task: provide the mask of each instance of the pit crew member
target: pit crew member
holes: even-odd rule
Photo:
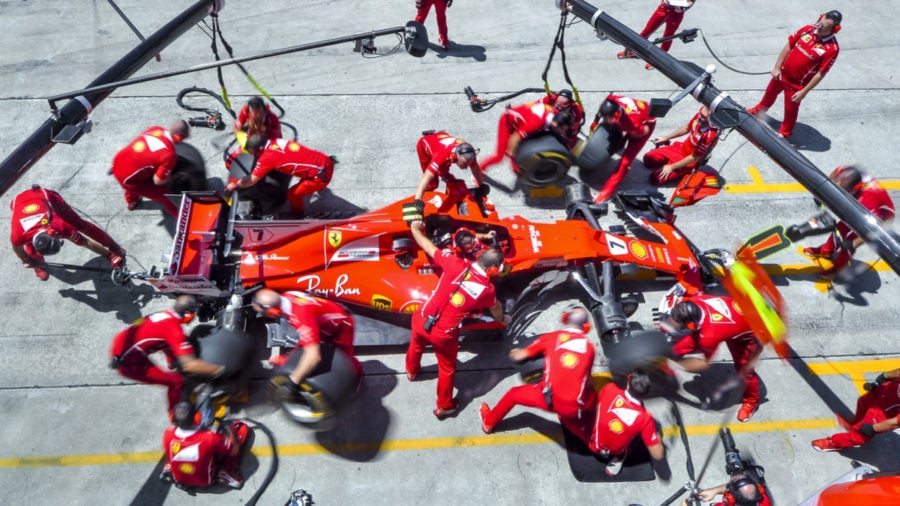
[[[716,503],[711,506],[770,506],[771,502],[765,486],[755,482],[744,473],[736,473],[730,478],[728,483],[700,491],[699,495],[700,501],[711,502],[718,496],[722,496],[722,501]],[[686,498],[681,504],[685,506],[689,506]]]
[[[612,196],[621,181],[629,171],[631,164],[649,139],[655,129],[656,119],[649,116],[649,103],[628,97],[609,94],[600,106],[591,126],[592,134],[602,123],[605,128],[620,132],[626,140],[624,149],[617,169],[606,182],[595,199],[597,203],[604,202]]]
[[[170,414],[177,403],[182,400],[181,393],[185,379],[184,375],[200,375],[216,378],[225,373],[225,367],[208,363],[196,357],[194,349],[185,336],[182,326],[193,320],[197,307],[197,303],[193,296],[183,295],[178,297],[172,309],[154,313],[138,319],[129,327],[118,333],[112,340],[110,367],[117,370],[123,377],[147,384],[165,385],[168,389],[168,407]],[[170,369],[163,369],[155,365],[149,358],[151,354],[162,351],[165,355]]]
[[[683,19],[685,11],[692,7],[696,0],[687,0],[684,2],[679,2],[667,0],[662,0],[639,35],[646,39],[664,23],[666,24],[663,34],[663,38],[674,35],[678,29]],[[618,59],[637,58],[636,54],[630,50],[625,50],[617,54]],[[663,51],[668,52],[672,44],[672,39],[661,43],[660,47]],[[650,70],[654,67],[648,63],[644,65],[647,70]]]
[[[625,391],[611,381],[600,390],[594,423],[589,441],[589,448],[603,459],[608,459],[606,473],[611,476],[617,476],[622,468],[629,446],[634,438],[641,437],[647,447],[652,458],[657,461],[662,461],[665,457],[665,451],[660,433],[656,429],[656,422],[651,414],[644,408],[643,401],[650,391],[650,377],[639,370],[628,375]]]
[[[882,372],[875,381],[864,384],[864,388],[867,392],[858,399],[854,419],[848,422],[839,418],[839,422],[843,425],[847,432],[835,434],[829,437],[812,441],[812,447],[821,452],[838,451],[851,447],[859,446],[868,442],[878,433],[889,432],[900,428],[900,373],[900,369],[895,369],[890,371]]]
[[[842,15],[838,10],[832,10],[820,16],[815,24],[804,26],[788,37],[788,41],[781,51],[771,72],[772,77],[760,102],[746,111],[752,115],[763,114],[773,105],[779,94],[784,93],[784,118],[778,132],[784,139],[790,137],[797,121],[800,104],[810,91],[820,83],[835,62],[839,53],[839,46],[835,35],[840,29]]]
[[[521,141],[540,132],[549,131],[561,139],[565,139],[573,122],[573,114],[568,110],[558,111],[552,106],[540,101],[536,101],[509,107],[502,113],[498,125],[498,135],[495,153],[491,154],[480,162],[480,166],[483,173],[492,166],[498,163],[506,156],[510,157],[514,172],[518,174],[519,170],[514,160],[516,151]]]
[[[596,400],[596,394],[591,376],[591,370],[596,350],[586,334],[590,327],[588,311],[582,307],[576,307],[562,313],[563,329],[542,335],[527,347],[512,349],[509,355],[511,359],[520,362],[540,355],[544,355],[544,372],[540,382],[513,387],[504,395],[492,410],[487,403],[482,403],[480,410],[483,431],[490,434],[515,405],[534,407],[556,413],[561,423],[575,435],[582,437],[587,433],[586,428],[592,423]],[[585,443],[589,442],[585,436]]]
[[[268,141],[263,136],[256,134],[247,140],[245,149],[257,159],[254,169],[249,175],[230,181],[226,186],[226,192],[255,185],[271,171],[276,170],[297,177],[301,180],[288,189],[288,199],[293,213],[303,215],[305,208],[304,201],[305,197],[323,189],[331,182],[336,158],[319,151],[311,149],[295,141],[282,138]]]
[[[177,218],[179,210],[165,195],[166,191],[165,186],[178,159],[174,146],[190,136],[190,128],[184,120],[176,120],[168,130],[156,125],[146,130],[126,147],[117,153],[113,159],[111,172],[119,182],[125,191],[125,199],[129,210],[134,210],[144,197],[161,204],[168,213]]]
[[[86,248],[97,254],[106,256],[113,268],[120,268],[125,262],[125,250],[104,231],[94,224],[84,219],[66,203],[59,193],[33,185],[31,189],[21,192],[13,198],[10,207],[12,213],[11,234],[11,241],[14,252],[26,266],[32,268],[39,279],[47,280],[49,275],[45,269],[39,265],[44,262],[44,255],[51,255],[57,253],[61,247],[63,239],[67,239],[75,244]]]
[[[829,176],[832,181],[850,194],[867,210],[883,222],[889,222],[893,220],[895,213],[895,206],[887,191],[873,178],[865,174],[854,166],[843,166],[835,169]],[[837,273],[850,262],[857,247],[863,244],[864,240],[860,237],[844,222],[840,221],[836,226],[835,232],[829,236],[825,243],[817,247],[804,248],[803,253],[811,258],[825,258],[830,260],[833,265],[823,273],[827,275]]]
[[[695,170],[707,162],[718,141],[718,130],[715,125],[710,122],[708,106],[703,105],[689,122],[671,133],[662,137],[656,138],[651,141],[657,147],[644,154],[643,158],[644,166],[653,171],[648,180],[655,185],[661,185],[675,180]],[[669,144],[670,140],[686,135],[685,142],[679,141]]]
[[[419,181],[415,195],[415,200],[421,200],[426,191],[433,191],[437,189],[439,179],[449,183],[459,180],[449,171],[453,163],[464,170],[471,170],[473,179],[480,192],[487,193],[482,172],[476,159],[477,150],[470,144],[443,131],[437,132],[424,133],[417,143],[416,148],[423,174]]]
[[[572,91],[568,89],[561,89],[559,92],[547,95],[541,101],[553,107],[558,111],[566,110],[570,112],[572,116],[572,122],[564,136],[566,148],[571,150],[578,142],[578,134],[583,123],[585,115],[583,107],[574,99]]]
[[[446,11],[452,4],[452,0],[416,0],[415,5],[418,12],[414,20],[418,23],[424,23],[432,6],[435,8],[437,25],[439,34],[439,43],[444,50],[449,50],[451,41],[448,37],[448,33],[446,17]]]
[[[762,345],[752,331],[745,319],[743,314],[732,298],[725,296],[698,294],[687,300],[681,300],[672,306],[671,312],[660,321],[660,329],[673,339],[673,352],[678,358],[676,362],[689,372],[699,372],[709,367],[709,361],[721,343],[725,342],[731,354],[736,372],[744,382],[742,404],[737,414],[737,419],[741,422],[747,422],[758,408],[760,401],[760,382],[759,377],[753,368],[753,364],[762,352]],[[685,355],[700,353],[702,357]]]
[[[194,406],[188,402],[180,402],[173,408],[173,423],[165,432],[163,438],[163,446],[166,462],[160,477],[164,481],[173,481],[183,487],[207,487],[220,484],[236,489],[242,488],[244,481],[239,470],[239,462],[242,448],[250,431],[247,425],[237,420],[223,422],[218,432],[196,424],[196,414]]]
[[[286,387],[294,397],[299,393],[299,385],[312,373],[322,360],[322,343],[330,343],[343,350],[351,360],[358,377],[362,379],[363,371],[362,366],[354,354],[354,321],[351,315],[338,304],[332,301],[312,296],[300,291],[290,291],[280,294],[272,289],[261,289],[253,295],[252,306],[254,310],[268,318],[285,318],[297,332],[298,341],[295,351],[302,350],[300,361],[287,378],[281,377],[273,378],[272,382],[275,389]]]
[[[432,413],[440,420],[455,414],[459,406],[459,400],[453,397],[454,380],[459,346],[459,327],[464,317],[470,312],[487,308],[496,321],[508,323],[490,280],[502,272],[503,254],[495,248],[485,249],[473,263],[459,257],[450,248],[440,249],[425,235],[425,226],[423,220],[415,220],[410,223],[412,235],[416,242],[442,272],[436,288],[429,298],[413,313],[411,339],[406,355],[407,379],[415,381],[421,367],[421,359],[426,345],[431,344],[436,356],[438,365],[437,406]]]
[[[239,140],[243,137],[244,141],[254,135],[260,134],[267,140],[275,140],[283,137],[280,119],[260,97],[253,97],[243,106],[239,112],[234,125],[234,133],[240,144],[244,144]],[[244,151],[240,146],[230,154],[225,166],[230,166],[231,162]]]

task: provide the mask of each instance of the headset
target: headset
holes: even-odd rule
[[[254,294],[254,296],[252,300],[252,304],[259,306],[263,310],[261,312],[263,316],[270,318],[277,318],[281,317],[284,313],[280,306],[281,305],[269,305],[261,303]]]
[[[500,256],[500,261],[499,265],[484,268],[485,274],[491,278],[496,277],[500,275],[505,272],[507,267],[504,260],[504,255],[499,249],[495,248],[483,248],[476,253],[475,261],[477,262],[485,252],[492,250],[496,250]]]
[[[820,14],[818,18],[816,23],[820,23],[824,19],[831,19],[835,23],[833,27],[832,34],[837,34],[841,29],[842,14],[837,10],[833,10],[826,13]]]
[[[461,227],[453,234],[452,239],[451,247],[455,254],[459,256],[466,256],[471,253],[476,251],[466,253],[464,246],[474,243],[476,250],[478,246],[476,234],[470,229],[465,227]]]
[[[727,506],[752,506],[759,505],[765,496],[764,487],[749,477],[745,476],[734,481],[730,481],[726,486],[728,493],[723,495],[723,503]],[[735,496],[739,489],[748,485],[755,485],[757,492],[757,497],[739,501]]]
[[[586,309],[581,306],[577,305],[569,305],[561,314],[561,321],[563,325],[568,325],[570,324],[572,312],[578,309],[582,309],[585,313],[587,317],[587,321],[581,324],[580,328],[582,333],[586,334],[592,327],[591,323],[589,320],[589,314]]]
[[[480,151],[467,142],[460,142],[454,149],[451,154],[452,161],[457,162],[461,159],[464,159],[471,163],[476,158],[476,154]]]

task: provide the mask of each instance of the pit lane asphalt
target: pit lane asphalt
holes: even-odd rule
[[[9,251],[3,258],[0,396],[4,422],[0,437],[0,496],[6,504],[239,504],[251,497],[271,464],[260,435],[255,469],[243,491],[193,496],[156,484],[154,470],[166,421],[162,389],[124,382],[105,366],[109,339],[130,320],[170,304],[139,283],[131,292],[92,275],[69,273],[41,284]],[[553,418],[530,410],[516,411],[497,436],[482,435],[476,408],[482,400],[494,404],[517,379],[504,357],[509,345],[486,342],[465,347],[457,383],[468,402],[458,416],[439,423],[432,416],[434,373],[410,384],[402,376],[402,354],[364,355],[365,389],[331,434],[314,434],[292,425],[265,403],[252,402],[246,413],[273,429],[282,453],[279,472],[260,504],[281,504],[295,488],[310,490],[318,504],[461,504],[660,503],[686,480],[682,442],[667,428],[671,483],[581,484],[572,479]],[[492,150],[499,107],[480,115],[470,112],[461,88],[469,84],[485,98],[538,85],[559,17],[551,1],[457,3],[449,11],[453,52],[430,52],[419,61],[403,54],[364,60],[347,45],[249,63],[250,72],[288,110],[284,120],[297,126],[301,142],[339,156],[341,163],[320,208],[351,205],[372,209],[410,195],[420,174],[413,146],[422,130],[441,127],[474,143],[485,153]],[[823,294],[810,274],[775,277],[790,306],[791,343],[798,358],[782,363],[768,350],[758,367],[768,398],[750,423],[733,426],[738,447],[765,465],[770,486],[780,504],[795,504],[849,468],[850,457],[879,466],[897,467],[898,438],[892,434],[846,455],[814,453],[808,442],[836,430],[830,413],[855,402],[861,378],[898,364],[872,361],[900,357],[896,337],[898,278],[889,270],[876,270]],[[823,170],[856,161],[887,183],[900,181],[894,138],[900,104],[894,66],[900,35],[891,29],[891,4],[850,1],[831,6],[805,0],[760,6],[734,0],[699,2],[686,16],[683,27],[700,27],[718,55],[739,69],[766,72],[791,31],[835,6],[843,10],[842,52],[832,72],[804,102],[794,141]],[[213,71],[119,89],[93,112],[94,131],[72,146],[56,146],[0,200],[0,227],[8,232],[8,201],[34,181],[55,190],[102,225],[128,250],[131,266],[157,264],[170,247],[169,223],[153,205],[128,213],[116,182],[105,174],[113,154],[147,126],[194,115],[177,108],[173,96],[187,85],[218,89]],[[50,115],[45,97],[85,85],[138,42],[106,2],[36,2],[0,2],[2,101],[6,120],[0,128],[1,143],[10,151]],[[802,221],[814,210],[808,194],[754,184],[749,166],[769,185],[794,182],[737,133],[721,141],[710,162],[734,187],[691,208],[678,210],[678,224],[701,248],[732,247],[769,225]],[[290,2],[271,0],[246,7],[230,1],[221,15],[222,28],[239,55],[403,24],[415,14],[411,1]],[[659,73],[645,71],[641,61],[616,61],[617,45],[598,41],[585,23],[576,23],[566,32],[567,63],[590,116],[608,91],[646,98],[668,96],[675,88]],[[489,174],[496,182],[492,197],[502,215],[518,214],[540,221],[562,218],[561,199],[536,199],[500,190],[515,183],[504,165]],[[194,28],[141,71],[140,75],[212,61],[208,37]],[[733,422],[735,407],[709,412],[681,404],[698,474],[720,421]],[[146,37],[190,3],[147,0],[119,4]],[[720,67],[715,84],[748,107],[760,97],[768,77],[740,75]],[[640,30],[657,3],[617,1],[594,3],[633,28]],[[196,129],[190,142],[205,154],[211,175],[221,175],[217,147],[228,141],[225,134]],[[646,300],[632,320],[646,327],[668,281],[625,283],[643,291]],[[688,98],[658,122],[657,135],[681,126],[698,107]],[[704,381],[692,381],[683,396],[692,401],[728,375],[727,355]],[[701,41],[687,45],[675,42],[671,53],[704,67],[713,61]],[[235,68],[224,70],[229,93],[238,104],[255,92]],[[720,446],[701,484],[711,487],[725,480]],[[57,257],[66,263],[104,265],[71,244]],[[622,188],[645,188],[645,172],[637,162]],[[533,332],[553,329],[562,301],[534,325]],[[766,261],[794,267],[805,262],[790,250]],[[664,402],[650,404],[665,428],[674,425]],[[549,77],[554,89],[565,83],[557,60]],[[436,39],[433,12],[425,25]],[[387,37],[375,41],[383,49],[395,43]],[[875,260],[866,248],[857,257]],[[779,101],[771,116],[781,118]]]

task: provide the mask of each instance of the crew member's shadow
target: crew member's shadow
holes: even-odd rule
[[[707,410],[720,411],[741,403],[744,386],[743,381],[736,374],[732,364],[716,363],[701,373],[695,373],[695,377],[681,385],[686,392],[696,397],[698,401],[692,401],[679,396],[679,400],[696,407]],[[760,378],[760,393],[761,403],[766,402],[767,389]]]
[[[831,150],[831,141],[814,128],[806,124],[797,122],[791,136],[788,141],[795,149],[816,152],[825,152]],[[767,115],[764,120],[764,123],[777,132],[781,124],[778,120]]]
[[[304,217],[292,216],[296,219],[306,218],[311,219],[336,219],[347,218],[361,214],[368,210],[334,194],[330,189],[326,188],[317,192],[312,196],[307,198],[305,203],[306,207]],[[288,217],[289,213],[280,213],[280,216]]]
[[[878,434],[871,442],[861,446],[848,448],[840,452],[844,457],[869,464],[877,468],[883,472],[895,472],[900,470],[900,464],[895,457],[900,451],[900,435],[892,432]]]
[[[96,272],[77,270],[71,270],[59,267],[47,267],[48,274],[69,285],[78,285],[87,281],[93,282],[93,289],[78,289],[71,287],[59,290],[59,294],[64,297],[73,299],[87,305],[96,311],[103,313],[115,311],[117,319],[129,324],[141,317],[141,309],[147,306],[149,302],[159,295],[151,286],[143,283],[135,284],[130,281],[124,285],[117,285],[113,283],[109,272]],[[85,267],[109,269],[107,259],[96,257],[85,263]]]
[[[854,261],[836,277],[833,287],[832,294],[836,301],[862,307],[863,306],[868,306],[868,300],[862,295],[866,293],[876,294],[882,283],[881,278],[877,272],[869,267],[865,264]]]
[[[330,430],[316,433],[315,437],[318,443],[333,454],[354,462],[367,462],[377,458],[390,425],[390,414],[383,404],[383,398],[397,387],[397,377],[395,372],[376,359],[363,362],[366,373],[359,393],[349,404],[340,408],[335,418],[335,424]]]
[[[459,44],[451,41],[450,48],[446,50],[440,45],[429,43],[428,48],[435,52],[438,58],[445,58],[449,56],[460,58],[471,58],[476,61],[481,62],[486,61],[485,47],[477,45],[469,45]]]

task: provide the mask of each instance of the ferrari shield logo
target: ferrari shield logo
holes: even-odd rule
[[[342,240],[342,232],[334,230],[329,232],[328,233],[328,242],[333,248],[337,248],[341,244]]]

